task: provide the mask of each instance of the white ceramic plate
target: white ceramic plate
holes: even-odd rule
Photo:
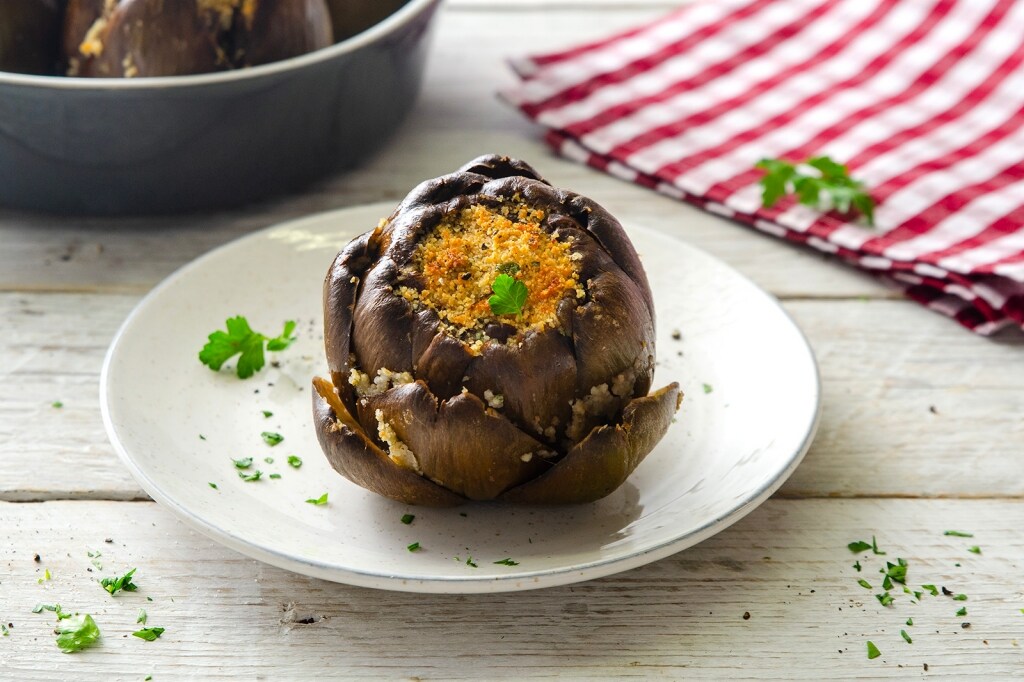
[[[373,205],[318,215],[265,230],[223,246],[179,270],[150,293],[129,316],[110,347],[101,379],[101,399],[107,432],[120,457],[146,491],[201,532],[242,553],[292,571],[348,584],[405,591],[466,593],[524,590],[592,579],[646,564],[700,542],[730,525],[768,498],[797,467],[815,432],[819,409],[819,387],[815,359],[800,331],[775,300],[726,265],[676,239],[633,225],[626,226],[646,266],[657,308],[659,361],[654,386],[678,380],[685,393],[682,409],[668,433],[622,488],[598,503],[579,507],[527,508],[478,503],[445,510],[407,507],[367,492],[334,473],[319,449],[311,418],[310,378],[326,371],[321,332],[321,284],[336,251],[391,211],[391,205]],[[235,314],[246,315],[255,330],[275,336],[286,319],[298,320],[298,340],[290,349],[267,357],[280,363],[243,382],[227,367],[217,374],[198,362],[197,353],[210,333]],[[264,477],[256,482],[241,481],[231,459],[251,456]],[[261,431],[280,432],[285,440],[274,448],[262,442]],[[304,502],[329,492],[327,507]],[[299,470],[285,463],[291,453],[304,460]],[[416,515],[410,526],[399,521],[406,512]],[[406,546],[419,541],[422,551],[411,553]],[[514,566],[493,563],[508,558],[519,563]]]

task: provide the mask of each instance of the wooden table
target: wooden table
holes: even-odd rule
[[[985,340],[834,262],[550,155],[535,129],[494,98],[494,89],[512,79],[502,60],[509,55],[565,45],[654,17],[676,3],[653,0],[452,0],[443,13],[423,95],[402,131],[360,170],[333,178],[289,199],[213,215],[150,219],[75,219],[0,211],[0,377],[0,621],[14,625],[0,641],[0,677],[13,680],[186,678],[303,679],[363,677],[446,680],[526,677],[802,679],[925,676],[1000,679],[1024,676],[1024,345],[1019,335]],[[820,362],[825,397],[820,432],[804,463],[774,498],[719,536],[671,558],[616,576],[568,587],[494,596],[422,596],[359,589],[298,576],[252,561],[194,533],[147,498],[116,458],[102,427],[96,391],[104,352],[119,324],[143,295],[171,271],[217,245],[282,220],[342,206],[399,198],[413,185],[490,150],[530,159],[554,182],[593,197],[626,222],[654,225],[718,256],[777,296],[808,335]],[[102,645],[70,657],[58,652],[52,635],[53,615],[30,612],[39,601],[93,613],[107,632]],[[883,559],[907,558],[912,589],[929,582],[969,595],[966,603],[926,594],[916,606],[903,596],[889,609],[875,600]],[[87,552],[100,549],[107,566],[136,566],[152,602],[111,600],[95,583]],[[129,637],[140,602],[167,634],[153,644]],[[845,545],[874,534],[887,557],[854,556]],[[874,641],[883,655],[868,661],[865,641]],[[972,531],[974,539],[944,536],[946,529]]]

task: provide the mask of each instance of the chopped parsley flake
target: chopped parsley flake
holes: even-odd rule
[[[938,588],[932,584],[924,584],[920,587],[929,592],[933,596],[938,596],[939,592]]]
[[[100,638],[100,630],[91,615],[87,614],[72,617],[66,624],[58,624],[56,631],[57,635],[56,644],[65,654],[80,651],[94,644]]]
[[[212,482],[208,482],[209,487],[215,490],[217,490],[219,489],[217,484]]]
[[[226,320],[226,332],[219,330],[209,334],[207,343],[199,353],[199,360],[213,371],[219,371],[225,362],[240,353],[236,370],[238,377],[242,379],[250,377],[265,365],[264,343],[268,351],[281,351],[288,347],[295,340],[291,335],[297,324],[293,321],[285,321],[283,333],[275,338],[269,338],[251,329],[246,318],[240,315]]]
[[[239,471],[238,474],[243,481],[250,482],[258,481],[262,477],[262,473],[260,470],[256,470],[249,474],[243,471]]]
[[[116,578],[103,578],[100,582],[101,586],[110,594],[113,595],[120,591],[132,592],[137,590],[137,586],[132,581],[132,577],[137,569],[133,568],[124,575]]]
[[[271,479],[279,479],[281,478],[281,474],[277,473],[273,473],[269,475],[270,480]]]
[[[293,455],[289,455],[287,459],[288,464],[294,468],[299,468],[303,465],[302,459],[297,456]]]
[[[968,600],[968,598],[966,594],[961,593],[954,596],[953,595],[953,600],[960,601],[964,601]]]
[[[0,623],[0,635],[4,636],[5,637],[9,636],[9,631],[7,625]]]
[[[866,589],[873,589],[869,582],[863,579],[859,579],[857,583]]]
[[[970,546],[967,551],[980,555],[982,553],[980,547],[978,546]]]
[[[712,385],[705,383],[702,384],[703,391],[705,394],[709,394],[713,392],[713,389]]]
[[[262,413],[265,418],[269,418],[273,416],[273,412],[267,410],[263,410]]]
[[[871,548],[872,552],[876,555],[886,555],[888,552],[880,551],[878,548],[875,536],[873,534],[872,539],[872,543]]]
[[[415,516],[411,514],[404,514],[401,518],[401,523],[408,525],[412,524],[415,518]]]
[[[38,614],[42,612],[43,610],[54,611],[55,607],[52,605],[48,605],[39,603],[32,609],[32,613]]]
[[[897,564],[893,564],[890,562],[886,562],[887,566],[885,572],[886,577],[897,583],[905,584],[907,569],[907,562],[902,559],[897,559]]]
[[[472,557],[468,557],[465,563],[469,566],[474,568],[478,568],[478,564],[473,561]]]
[[[946,530],[944,533],[945,536],[949,536],[967,538],[971,538],[975,536],[971,533],[954,530]]]
[[[858,559],[853,566],[857,571],[857,572],[861,572],[862,571],[862,567]]]
[[[137,623],[145,625],[147,621],[148,617],[147,613],[145,609],[140,609],[137,619]]]
[[[252,465],[253,459],[252,457],[247,457],[245,458],[237,459],[233,460],[234,466],[239,469],[247,469]]]
[[[902,638],[909,644],[912,644],[912,639],[908,633],[904,630],[901,629],[900,633]]]
[[[324,492],[319,498],[310,498],[306,500],[307,503],[312,504],[318,506],[322,506],[328,504],[328,493]]]
[[[880,652],[874,643],[870,641],[867,641],[867,655],[868,659],[873,659],[877,658],[881,655]]]
[[[866,551],[871,549],[871,544],[863,541],[855,541],[848,544],[848,549],[854,553],[858,553]]]
[[[967,615],[967,611],[966,607],[962,607],[956,612],[955,616],[962,617]]]
[[[165,629],[160,627],[146,627],[133,633],[131,635],[147,641],[154,641],[162,635]]]
[[[407,546],[407,550],[410,552],[415,552],[420,550],[421,546],[419,542],[415,542]]]
[[[59,409],[63,407],[63,402],[58,400],[59,401],[55,401],[52,403],[52,407],[56,409]]]
[[[912,617],[907,619],[906,624],[908,626],[913,626],[913,621]]]
[[[264,462],[268,464],[273,464],[274,462],[274,458],[270,457],[266,457],[265,459],[264,457]]]
[[[893,603],[894,599],[889,593],[888,591],[883,594],[879,594],[875,595],[878,600],[883,607],[889,606]]]
[[[506,558],[501,560],[493,562],[493,563],[498,565],[513,566],[519,565],[519,562],[514,561],[510,558]]]
[[[283,441],[284,437],[278,433],[265,431],[260,434],[262,438],[266,444],[272,447],[277,445]]]

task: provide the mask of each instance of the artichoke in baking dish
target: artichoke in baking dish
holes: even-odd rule
[[[655,366],[654,310],[649,286],[637,254],[618,221],[597,204],[577,194],[553,188],[525,163],[504,157],[484,155],[454,173],[421,183],[380,225],[353,240],[335,259],[324,284],[325,344],[331,379],[314,378],[314,416],[320,443],[331,465],[346,478],[374,492],[409,504],[443,506],[492,499],[520,503],[580,503],[600,499],[618,488],[664,435],[682,398],[675,382],[648,395]]]
[[[92,77],[141,77],[197,74],[268,63],[300,55],[330,45],[333,41],[330,13],[324,0],[69,0],[64,23],[63,51],[69,75]]]

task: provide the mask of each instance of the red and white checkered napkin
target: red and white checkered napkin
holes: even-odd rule
[[[654,23],[587,45],[513,62],[522,82],[501,94],[548,129],[548,140],[561,154],[768,232],[828,253],[900,285],[909,296],[985,335],[1009,324],[1024,327],[1024,2],[1013,0],[701,0]],[[875,230],[784,200],[771,209],[761,208],[756,162],[763,157],[799,160],[823,154],[848,165],[852,176],[866,183],[877,202]]]

